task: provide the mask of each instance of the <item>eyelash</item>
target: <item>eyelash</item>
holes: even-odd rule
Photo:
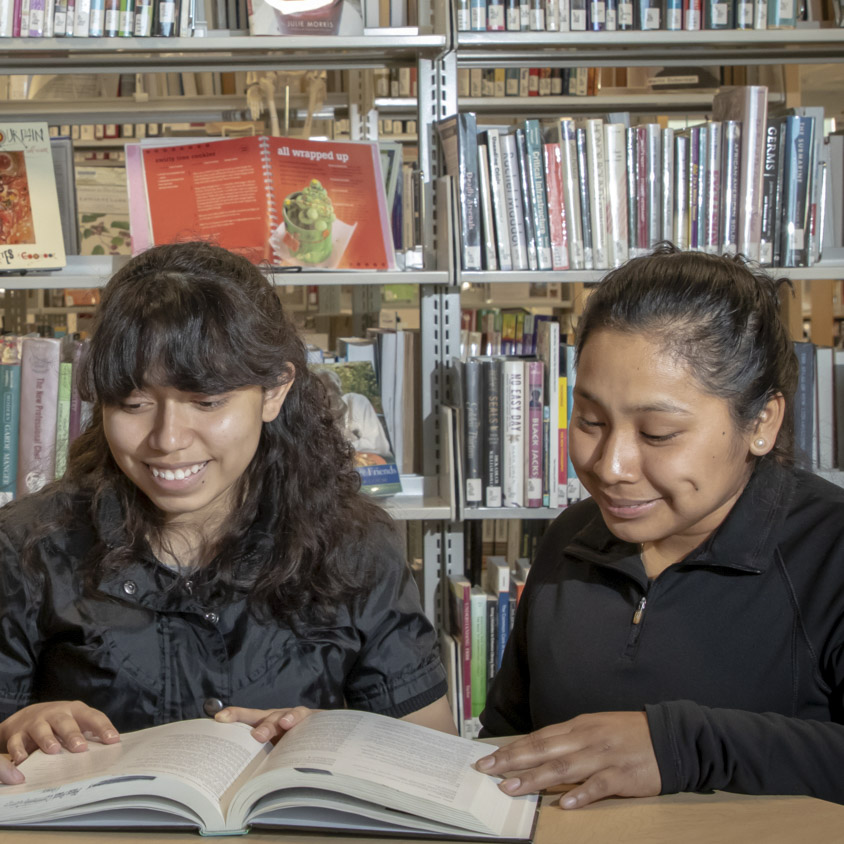
[[[675,432],[663,435],[651,435],[644,432],[640,432],[642,437],[649,442],[656,443],[666,442],[676,437],[677,433]],[[604,423],[585,419],[585,418],[579,416],[578,421],[580,426],[587,429],[592,428],[598,428],[603,427]]]

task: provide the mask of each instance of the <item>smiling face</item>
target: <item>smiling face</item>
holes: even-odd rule
[[[652,545],[661,559],[676,562],[704,541],[722,522],[745,487],[752,468],[753,439],[759,431],[738,431],[726,400],[704,393],[686,366],[644,335],[603,329],[590,335],[582,349],[577,370],[570,434],[571,459],[579,478],[597,503],[610,530],[622,540]]]
[[[149,385],[132,393],[120,403],[105,406],[103,412],[104,431],[112,454],[120,469],[165,515],[167,524],[209,527],[220,523],[234,507],[233,493],[237,482],[249,465],[257,450],[263,424],[276,418],[292,381],[271,390],[248,386],[215,396],[185,392],[172,387]]]

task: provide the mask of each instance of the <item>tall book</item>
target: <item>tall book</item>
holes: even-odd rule
[[[494,664],[496,672],[500,667],[510,631],[510,568],[505,555],[496,554],[486,556],[484,586],[488,593],[496,597],[496,630],[494,654]]]
[[[510,134],[500,135],[504,191],[507,211],[508,227],[513,270],[529,270],[526,224],[522,198],[519,163],[515,137]]]
[[[782,216],[782,265],[786,267],[808,266],[809,209],[811,190],[811,169],[814,147],[815,118],[796,115],[786,116],[785,156]]]
[[[719,89],[713,100],[713,119],[718,121],[735,120],[741,122],[741,175],[739,208],[738,249],[748,259],[758,261],[760,257],[762,209],[762,180],[764,164],[764,141],[767,119],[767,107],[768,89],[764,86],[727,86]]]
[[[574,121],[570,118],[561,118],[555,125],[555,133],[559,140],[560,149],[563,201],[566,211],[569,265],[571,269],[585,269],[584,247],[582,229],[582,219],[580,211],[580,196],[575,126]]]
[[[544,462],[543,506],[551,508],[559,507],[559,466],[560,454],[565,454],[565,444],[560,445],[560,439],[565,437],[565,428],[561,428],[559,390],[560,369],[559,358],[560,325],[556,320],[544,320],[537,326],[537,356],[544,365],[544,402],[548,409],[548,434]]]
[[[20,342],[18,337],[6,336],[0,342],[2,353],[0,360],[0,506],[15,498],[17,475],[21,385]]]
[[[470,591],[471,652],[470,667],[472,731],[472,737],[477,736],[480,726],[479,717],[486,703],[487,679],[487,650],[488,646],[487,631],[487,594],[480,585],[473,585]]]
[[[73,366],[76,341],[67,337],[61,339],[61,358],[59,366],[59,372],[56,417],[55,458],[55,477],[59,478],[63,476],[67,466],[69,440]]]
[[[141,145],[144,190],[153,245],[194,238],[209,239],[258,263],[309,268],[361,270],[394,269],[395,263],[378,144],[371,142],[312,141],[294,138],[256,136],[162,146]],[[134,239],[135,218],[131,218]]]
[[[796,25],[796,12],[797,6],[795,0],[768,0],[767,5],[767,29],[793,29]]]
[[[739,121],[729,120],[723,122],[722,152],[721,217],[721,225],[720,252],[734,254],[738,248],[738,229],[741,180],[741,125]],[[760,256],[762,242],[760,234]]]
[[[508,271],[513,269],[510,232],[503,160],[499,129],[492,128],[486,131],[486,143],[489,161],[490,190],[492,200],[498,263],[501,270]]]
[[[592,235],[593,268],[601,269],[610,267],[608,253],[607,194],[606,159],[604,148],[604,124],[601,118],[588,118],[584,125],[586,142],[590,215]]]
[[[483,503],[482,454],[481,401],[481,361],[476,358],[470,358],[465,362],[455,362],[458,371],[462,373],[465,458],[465,499],[467,507],[478,507]]]
[[[579,204],[581,215],[581,225],[583,242],[584,268],[591,269],[596,266],[594,262],[592,221],[590,199],[590,174],[588,165],[587,138],[585,129],[578,126],[575,130],[579,199]]]
[[[648,123],[645,127],[647,174],[647,199],[646,203],[647,215],[647,249],[650,250],[661,238],[662,191],[661,178],[662,166],[661,143],[662,137],[660,124]]]
[[[525,364],[522,359],[506,358],[502,364],[502,390],[501,394],[502,416],[502,483],[503,505],[507,507],[525,507],[524,488],[524,479],[526,404]]]
[[[814,446],[815,410],[815,348],[812,342],[795,341],[793,345],[798,364],[798,380],[794,398],[794,443],[795,461],[798,466],[805,469],[812,469]]]
[[[490,173],[487,143],[478,143],[478,164],[482,238],[482,258],[484,269],[491,271],[499,270],[493,205],[490,181]]]
[[[0,122],[0,256],[0,271],[13,270],[49,270],[61,268],[66,264],[64,243],[49,129],[46,123]]]
[[[545,173],[543,139],[539,121],[535,119],[527,119],[523,124],[529,176],[528,180],[536,239],[537,265],[539,270],[552,270],[552,261]]]
[[[604,125],[606,166],[608,234],[608,260],[610,266],[618,266],[628,260],[628,201],[626,155],[626,129],[623,123],[609,123]]]
[[[544,368],[542,360],[528,360],[524,362],[526,386],[525,415],[525,506],[533,508],[543,506],[543,487],[544,467],[543,446]]]
[[[449,619],[450,631],[459,644],[458,669],[460,685],[461,708],[463,715],[463,722],[457,725],[461,735],[467,738],[473,738],[471,665],[472,649],[471,599],[472,585],[468,578],[462,575],[453,574],[448,576],[449,604]]]
[[[721,171],[722,153],[722,123],[711,121],[707,124],[706,147],[706,188],[704,234],[703,247],[705,251],[714,254],[718,252],[720,242],[721,208],[721,192],[723,176]]]
[[[779,157],[780,134],[779,129],[779,119],[773,118],[767,121],[766,127],[763,172],[762,201],[762,214],[760,252],[760,265],[769,266],[773,265],[774,243],[775,219],[778,209],[775,205]]]
[[[568,237],[568,220],[563,195],[562,170],[560,143],[544,143],[544,160],[545,168],[552,266],[553,270],[564,270],[569,268]]]
[[[21,345],[21,378],[18,468],[16,487],[16,496],[38,491],[55,478],[55,453],[57,406],[61,351],[61,343],[57,338],[25,337]]]
[[[486,507],[502,507],[502,501],[502,392],[501,358],[486,358],[482,360],[482,429],[483,433],[482,446],[482,472],[484,503]]]
[[[674,159],[675,155],[674,128],[667,127],[662,130],[662,166],[661,175],[662,189],[661,240],[674,243],[674,205],[675,201],[674,188]]]
[[[364,29],[360,0],[318,0],[308,3],[295,2],[287,3],[272,3],[267,0],[246,0],[249,35],[361,36]],[[241,29],[247,28],[241,20]],[[183,36],[190,34],[179,32]]]
[[[538,270],[537,237],[537,232],[533,192],[531,188],[531,168],[528,156],[525,132],[523,128],[517,128],[514,133],[517,154],[516,159],[518,167],[520,189],[522,198],[523,207],[524,223],[527,245],[528,263],[531,270]]]
[[[689,199],[690,140],[687,134],[676,134],[674,140],[675,151],[674,188],[674,242],[679,249],[684,250],[689,248],[689,234],[690,222]]]
[[[438,121],[437,125],[448,172],[456,181],[460,222],[462,266],[464,270],[482,270],[482,258],[477,129],[475,115],[470,112],[463,112]]]

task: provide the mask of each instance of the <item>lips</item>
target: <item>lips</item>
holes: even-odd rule
[[[185,466],[177,467],[157,467],[149,464],[150,471],[155,478],[171,481],[176,480],[183,480],[191,477],[197,474],[204,469],[208,461],[205,461]]]
[[[649,513],[654,507],[660,499],[652,499],[638,500],[630,499],[610,498],[603,496],[603,505],[602,509],[616,518],[627,519],[635,518]]]

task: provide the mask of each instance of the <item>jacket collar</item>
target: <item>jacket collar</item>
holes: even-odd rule
[[[783,522],[795,489],[794,473],[772,461],[766,460],[758,463],[740,497],[719,528],[701,545],[680,562],[679,566],[703,566],[728,569],[748,573],[762,573],[769,567],[776,542],[776,528]],[[639,580],[644,574],[637,546],[619,539],[610,533],[596,505],[592,517],[575,535],[567,550],[575,558],[617,569]]]

